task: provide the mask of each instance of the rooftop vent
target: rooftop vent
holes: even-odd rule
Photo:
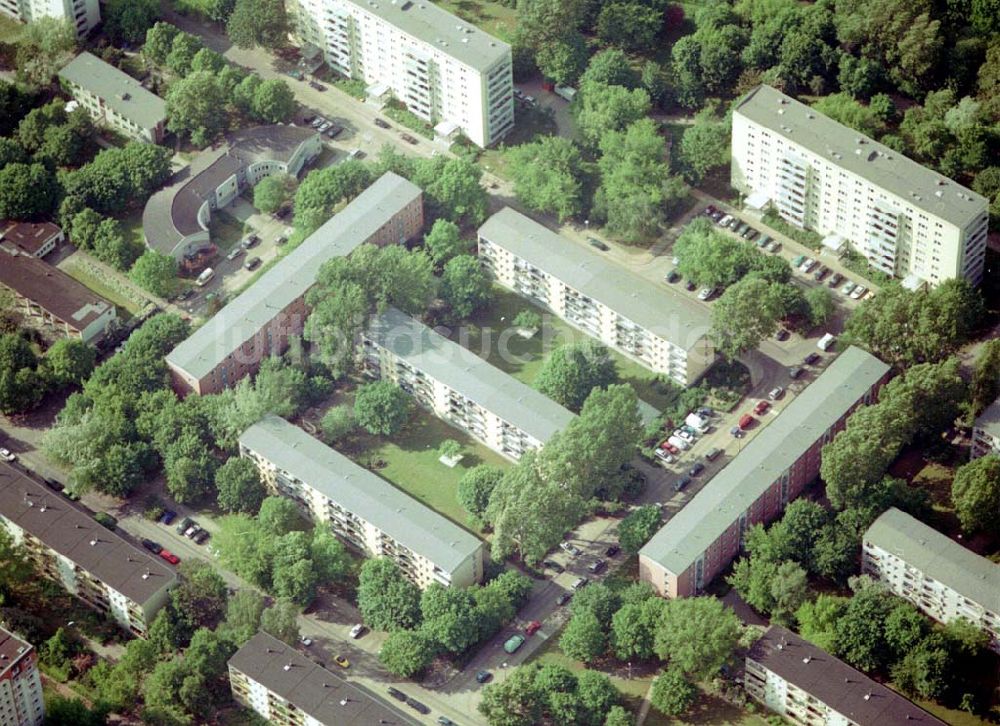
[[[868,701],[871,699],[872,695],[873,694],[869,691],[864,697],[865,702],[866,701]]]
[[[777,112],[779,113],[777,114],[782,114],[784,113],[784,109],[780,109],[780,107]]]
[[[148,570],[144,572],[142,576],[141,576],[143,580],[147,580],[151,576],[151,572]]]
[[[291,670],[293,666],[293,664],[289,662],[283,666],[283,670],[287,672]]]
[[[95,538],[96,539],[91,539],[89,543],[92,548],[94,545],[95,547],[98,542],[99,541]]]
[[[811,660],[811,656],[807,656],[803,658],[802,661],[804,664],[808,664]]]

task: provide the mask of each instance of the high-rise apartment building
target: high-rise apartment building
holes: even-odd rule
[[[886,380],[890,367],[860,348],[850,347],[800,393],[676,514],[659,531],[639,552],[640,579],[649,583],[664,597],[684,597],[699,594],[736,557],[744,544],[746,532],[753,525],[773,521],[819,474],[821,449],[844,427],[847,417],[860,405],[874,401],[878,389]]]
[[[395,382],[421,405],[449,423],[461,429],[504,456],[517,460],[528,450],[539,448],[555,433],[565,428],[575,418],[572,413],[544,395],[493,366],[468,349],[448,339],[397,309],[390,308],[373,318],[361,341],[364,370],[370,375]]]
[[[987,200],[969,189],[764,84],[749,92],[735,107],[732,122],[731,184],[746,195],[749,206],[761,208],[771,205],[789,224],[827,235],[831,248],[846,240],[878,270],[904,280],[912,288],[925,283],[932,287],[950,278],[964,278],[977,285],[982,280],[988,221]]]
[[[654,371],[665,374],[685,387],[697,380],[715,360],[715,349],[709,337],[710,317],[705,307],[663,286],[657,286],[552,231],[528,217],[508,207],[491,216],[478,230],[480,261],[497,282],[552,312],[570,324]]]
[[[60,584],[70,593],[135,635],[144,637],[157,611],[167,602],[169,591],[178,581],[175,571],[158,558],[135,546],[97,522],[70,502],[9,464],[0,463],[0,523],[25,553],[39,574]]]
[[[435,126],[442,136],[457,128],[477,146],[491,146],[512,129],[514,122],[512,59],[510,46],[441,8],[429,0],[288,0],[287,4],[299,39],[320,48],[328,64],[343,75],[389,91],[418,117]]]
[[[100,13],[99,0],[0,0],[0,13],[13,18],[29,22],[45,17],[52,17],[69,20],[75,27],[79,37],[85,36],[99,24],[101,19]]]
[[[862,571],[887,585],[891,591],[914,604],[920,611],[939,622],[946,623],[963,618],[989,635],[991,648],[1000,653],[1000,566],[977,554],[901,510],[890,508],[873,523],[863,536]]]
[[[176,390],[182,393],[215,393],[256,372],[264,358],[285,352],[290,337],[302,334],[308,312],[305,296],[315,282],[318,271],[325,262],[336,257],[346,256],[363,243],[382,246],[401,243],[415,236],[423,227],[422,190],[393,172],[387,172],[262,276],[248,289],[237,297],[168,354],[166,360]]]
[[[41,726],[44,721],[44,702],[41,681],[37,665],[37,654],[32,645],[5,629],[0,628],[0,724],[7,726]]]
[[[314,438],[298,427],[277,416],[268,415],[245,431],[239,438],[240,453],[257,465],[263,479],[273,493],[293,499],[314,522],[327,524],[338,538],[367,556],[391,558],[406,576],[423,589],[435,581],[444,586],[465,587],[480,581],[483,575],[484,545],[479,539],[428,507],[412,498],[385,480]]]
[[[802,726],[945,726],[942,722],[901,695],[881,684],[783,627],[774,625],[752,646],[745,660],[744,685],[749,695],[790,722]]]
[[[972,459],[978,458],[989,454],[1000,455],[1000,397],[985,409],[976,419],[972,428],[972,437],[970,455]]]

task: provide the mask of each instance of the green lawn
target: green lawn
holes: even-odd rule
[[[145,242],[142,225],[142,221],[143,207],[132,210],[125,216],[119,219],[125,238],[134,245],[145,248]]]
[[[241,241],[244,235],[244,227],[241,222],[223,210],[218,210],[212,214],[209,224],[210,239],[218,246],[220,254],[225,254]]]
[[[486,310],[476,315],[469,326],[453,332],[452,338],[465,345],[497,367],[530,386],[536,377],[546,356],[559,345],[583,340],[589,337],[556,317],[506,289],[494,286],[495,300]],[[675,398],[674,388],[659,382],[659,376],[643,366],[611,350],[617,363],[620,378],[635,388],[640,398],[661,411]],[[514,333],[510,325],[517,312],[529,308],[543,317],[543,329],[529,340]]]
[[[0,42],[12,44],[18,39],[24,26],[20,23],[7,16],[0,15]]]
[[[466,513],[458,503],[456,496],[458,481],[465,472],[477,465],[484,464],[505,468],[510,466],[510,462],[425,410],[418,408],[403,431],[389,437],[371,435],[361,431],[345,445],[338,444],[334,447],[360,464],[370,468],[379,475],[418,500],[481,537],[483,532],[469,525]],[[454,439],[462,445],[464,457],[453,469],[439,462],[437,448],[445,439]],[[341,396],[334,403],[351,403],[353,396]]]
[[[495,148],[486,149],[481,152],[479,158],[484,168],[491,173],[505,179],[509,179],[508,164],[504,154],[508,148],[530,142],[540,135],[557,135],[558,131],[556,123],[550,112],[544,108],[530,108],[518,104],[515,110],[516,126],[504,139],[501,145]]]
[[[517,25],[517,12],[515,8],[505,6],[500,3],[487,0],[435,0],[435,4],[456,15],[466,21],[503,40],[510,42],[512,38]]]
[[[74,255],[58,266],[64,272],[83,284],[95,293],[107,299],[119,308],[119,315],[123,322],[126,321],[141,310],[142,306],[129,299],[117,291],[106,285],[94,276],[78,262],[78,258]]]

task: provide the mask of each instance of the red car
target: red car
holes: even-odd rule
[[[541,623],[537,620],[533,620],[525,627],[525,631],[526,635],[530,636],[536,633],[541,627]]]
[[[761,415],[765,413],[769,410],[770,406],[769,402],[765,400],[760,400],[756,405],[754,409],[757,415]]]
[[[672,454],[676,456],[680,453],[678,449],[667,441],[665,440],[660,444],[660,448],[667,451]]]
[[[180,560],[177,556],[166,549],[164,549],[159,552],[159,556],[171,564],[175,565],[179,564]]]
[[[746,430],[753,424],[755,420],[752,415],[748,413],[741,416],[738,422],[739,429]]]

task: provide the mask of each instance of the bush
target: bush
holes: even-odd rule
[[[117,523],[117,519],[109,514],[102,512],[97,512],[94,516],[95,521],[112,531],[116,530]]]

